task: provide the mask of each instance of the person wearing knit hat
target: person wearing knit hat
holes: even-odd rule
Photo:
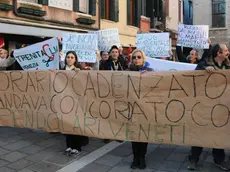
[[[131,165],[131,168],[134,169],[138,168],[141,169],[145,169],[146,167],[145,156],[147,152],[147,149],[148,143],[136,142],[132,142],[133,157],[133,161]],[[137,71],[143,73],[147,72],[148,71],[152,71],[154,70],[149,67],[149,63],[145,60],[147,60],[146,55],[145,57],[144,52],[138,49],[137,49],[133,51],[131,58],[131,63],[129,66],[128,70],[131,71]]]

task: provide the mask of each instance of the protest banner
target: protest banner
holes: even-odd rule
[[[100,51],[105,51],[109,52],[110,48],[114,45],[117,45],[115,46],[120,47],[120,43],[119,32],[117,28],[113,28],[111,29],[106,29],[93,32],[88,32],[91,34],[97,34],[98,36],[98,46],[100,47],[98,47]]]
[[[208,49],[209,47],[208,38],[209,40],[209,26],[207,25],[189,25],[179,24],[178,27],[178,45],[186,47],[194,48],[199,49]]]
[[[203,71],[163,72],[150,72],[143,74],[136,72],[120,71],[81,71],[77,72],[71,71],[12,71],[8,72],[0,72],[1,83],[0,88],[0,126],[7,126],[37,129],[52,132],[59,132],[73,134],[86,135],[90,137],[104,138],[120,140],[173,144],[182,145],[189,145],[220,148],[230,148],[230,140],[227,139],[230,133],[229,112],[230,102],[229,98],[230,90],[230,72],[226,71],[217,71],[210,73]]]
[[[80,62],[95,63],[96,61],[96,52],[98,49],[98,35],[96,34],[84,34],[71,33],[67,34],[63,34],[63,53],[65,54],[69,51],[75,51],[78,57],[78,61]]]
[[[197,66],[196,64],[192,64],[186,63],[176,62],[165,60],[157,59],[155,58],[151,58],[147,57],[147,61],[150,65],[150,69],[151,68],[155,71],[182,71],[191,70],[195,70],[196,66]]]
[[[142,50],[145,54],[146,56],[151,57],[169,57],[170,47],[169,33],[148,33],[144,34],[137,34],[137,38],[136,43],[137,48]]]
[[[23,70],[38,70],[55,69],[59,69],[59,49],[58,42],[57,38],[53,38],[43,42],[37,43],[24,48],[14,50],[14,56],[18,63],[19,63]]]

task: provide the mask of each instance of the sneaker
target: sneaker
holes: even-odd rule
[[[188,170],[189,170],[193,171],[199,169],[197,167],[197,163],[193,161],[189,161],[188,168],[187,166]]]
[[[64,154],[69,154],[72,150],[72,148],[67,148],[64,152]]]
[[[79,155],[81,152],[76,149],[72,149],[71,154],[72,155]]]
[[[224,162],[218,163],[214,162],[215,165],[221,169],[225,171],[228,171],[230,168],[229,169],[229,164],[227,162],[223,161]]]

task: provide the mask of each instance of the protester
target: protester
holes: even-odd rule
[[[229,52],[227,46],[223,44],[216,44],[212,49],[212,57],[210,57],[203,61],[198,64],[196,70],[205,70],[209,72],[212,72],[216,70],[223,70],[230,69],[229,61],[228,60]],[[213,152],[214,161],[215,165],[219,167],[223,170],[227,171],[230,169],[229,164],[225,162],[225,154],[224,149],[213,149],[212,154]],[[189,157],[189,163],[190,161],[188,168],[190,170],[197,170],[197,165],[198,161],[203,149],[202,147],[192,147],[191,150],[191,154]]]
[[[145,156],[147,152],[147,149],[148,143],[136,142],[132,142],[133,157],[133,161],[131,165],[131,168],[134,169],[138,168],[141,169],[145,169],[146,167]],[[130,65],[128,69],[130,71],[137,71],[143,73],[149,71],[153,71],[153,69],[149,68],[149,65],[147,61],[146,63],[146,58],[143,51],[137,49],[133,51],[132,56],[132,60]]]
[[[66,142],[67,148],[64,153],[69,155],[73,155],[73,154],[77,155],[81,153],[82,149],[82,145],[83,146],[89,143],[88,137],[84,136],[76,135],[66,134]],[[70,51],[66,53],[65,61],[65,67],[61,70],[72,70],[77,71],[82,70],[82,66],[78,62],[78,58],[76,53],[74,52],[76,51]]]
[[[126,66],[124,58],[120,56],[119,52],[119,48],[115,45],[113,46],[112,46],[109,52],[111,55],[108,60],[105,60],[101,62],[100,66],[100,70],[108,70],[119,71],[126,70],[127,67]]]
[[[16,61],[14,57],[12,57],[12,55],[8,57],[8,51],[4,49],[1,48],[0,51],[0,70],[5,70],[10,66],[16,62],[14,61]]]

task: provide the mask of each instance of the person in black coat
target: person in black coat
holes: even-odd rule
[[[141,169],[145,169],[146,167],[145,156],[147,152],[147,149],[148,143],[136,142],[132,142],[133,157],[133,161],[131,165],[131,168],[134,169],[138,168]],[[142,50],[137,49],[133,51],[131,58],[131,63],[128,68],[127,70],[130,71],[135,71],[143,73],[148,71],[152,71],[154,70],[149,67],[149,63],[147,61],[146,63],[146,58]]]
[[[127,69],[125,60],[119,53],[119,48],[115,45],[113,46],[112,46],[109,53],[111,54],[111,55],[108,60],[101,61],[99,69],[102,70],[109,70],[118,71],[122,71]]]
[[[76,135],[66,134],[66,144],[67,148],[64,153],[70,155],[74,154],[78,154],[81,153],[82,149],[82,146],[87,145],[89,141],[88,137],[84,136]],[[82,67],[80,63],[78,63],[78,58],[76,52],[72,51],[68,51],[70,52],[67,52],[64,62],[65,64],[64,68],[60,69],[63,70],[73,70],[78,71],[82,69]]]
[[[216,70],[225,70],[230,69],[229,58],[228,60],[229,52],[227,46],[223,44],[216,44],[216,45],[212,47],[212,55],[199,63],[196,68],[195,70],[205,70],[209,72],[212,72]],[[214,164],[220,168],[225,171],[227,171],[230,169],[229,164],[225,162],[225,154],[224,149],[213,149],[212,151],[214,159]],[[197,170],[197,165],[198,161],[203,149],[202,147],[193,146],[191,149],[191,153],[189,157],[189,162],[188,169],[191,170]]]

